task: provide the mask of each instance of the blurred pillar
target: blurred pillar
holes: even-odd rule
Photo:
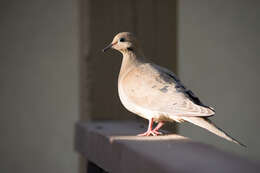
[[[162,0],[164,1],[155,0],[79,0],[80,18],[80,73],[81,77],[80,92],[80,107],[81,115],[80,119],[84,121],[91,120],[131,119],[139,117],[127,111],[120,102],[117,90],[117,79],[119,72],[122,58],[120,54],[114,51],[111,51],[105,54],[100,50],[111,42],[115,34],[119,32],[126,31],[135,33],[140,40],[146,56],[159,64],[167,67],[177,73],[176,45],[177,41],[176,26],[176,0]],[[80,165],[80,172],[85,172],[85,160],[81,158]],[[175,126],[171,124],[171,130],[176,131]]]
[[[110,51],[105,54],[100,50],[111,42],[115,34],[119,32],[126,31],[135,33],[141,42],[145,55],[153,61],[170,69],[176,72],[176,1],[168,0],[161,1],[157,0],[143,0],[141,1],[135,0],[80,0],[80,16],[81,62],[81,120],[96,120],[127,119],[137,117],[125,109],[120,102],[117,90],[117,79],[120,68],[122,58],[120,54],[114,51]]]

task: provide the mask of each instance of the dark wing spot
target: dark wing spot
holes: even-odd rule
[[[165,93],[169,92],[168,91],[168,89],[166,89],[170,86],[165,86],[159,90],[162,92]]]
[[[152,88],[155,88],[156,86],[157,85],[153,85]]]

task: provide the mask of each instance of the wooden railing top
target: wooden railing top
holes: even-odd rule
[[[259,165],[248,160],[232,154],[220,150],[208,145],[194,142],[189,139],[179,135],[172,134],[172,135],[144,137],[137,137],[135,135],[144,131],[145,129],[140,127],[140,124],[135,122],[93,122],[89,123],[76,123],[76,129],[75,148],[80,153],[103,169],[111,173],[143,173],[147,172],[152,173],[174,172],[193,173],[228,173],[232,172],[241,173],[247,173],[260,172],[260,167]]]

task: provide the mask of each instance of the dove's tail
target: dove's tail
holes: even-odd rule
[[[203,128],[223,138],[230,141],[240,145],[244,147],[246,147],[247,146],[243,144],[232,137],[225,132],[221,129],[219,128],[212,122],[207,118],[201,117],[182,117],[184,120],[194,124]]]

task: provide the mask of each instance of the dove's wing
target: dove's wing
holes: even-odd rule
[[[124,93],[127,97],[128,102],[139,107],[155,112],[162,115],[169,116],[210,116],[214,114],[214,111],[210,108],[202,104],[200,100],[189,90],[186,89],[180,82],[173,73],[166,69],[151,63],[145,63],[140,65],[133,69],[124,76],[120,83]]]
[[[173,80],[176,85],[176,87],[179,91],[183,93],[191,100],[196,104],[201,106],[206,107],[212,110],[213,112],[214,110],[213,108],[206,105],[201,102],[201,101],[191,90],[187,89],[186,88],[182,83],[178,77],[171,71],[166,68],[159,66],[155,64],[152,64],[152,66],[160,72],[158,73],[166,73],[164,74],[172,78]]]

